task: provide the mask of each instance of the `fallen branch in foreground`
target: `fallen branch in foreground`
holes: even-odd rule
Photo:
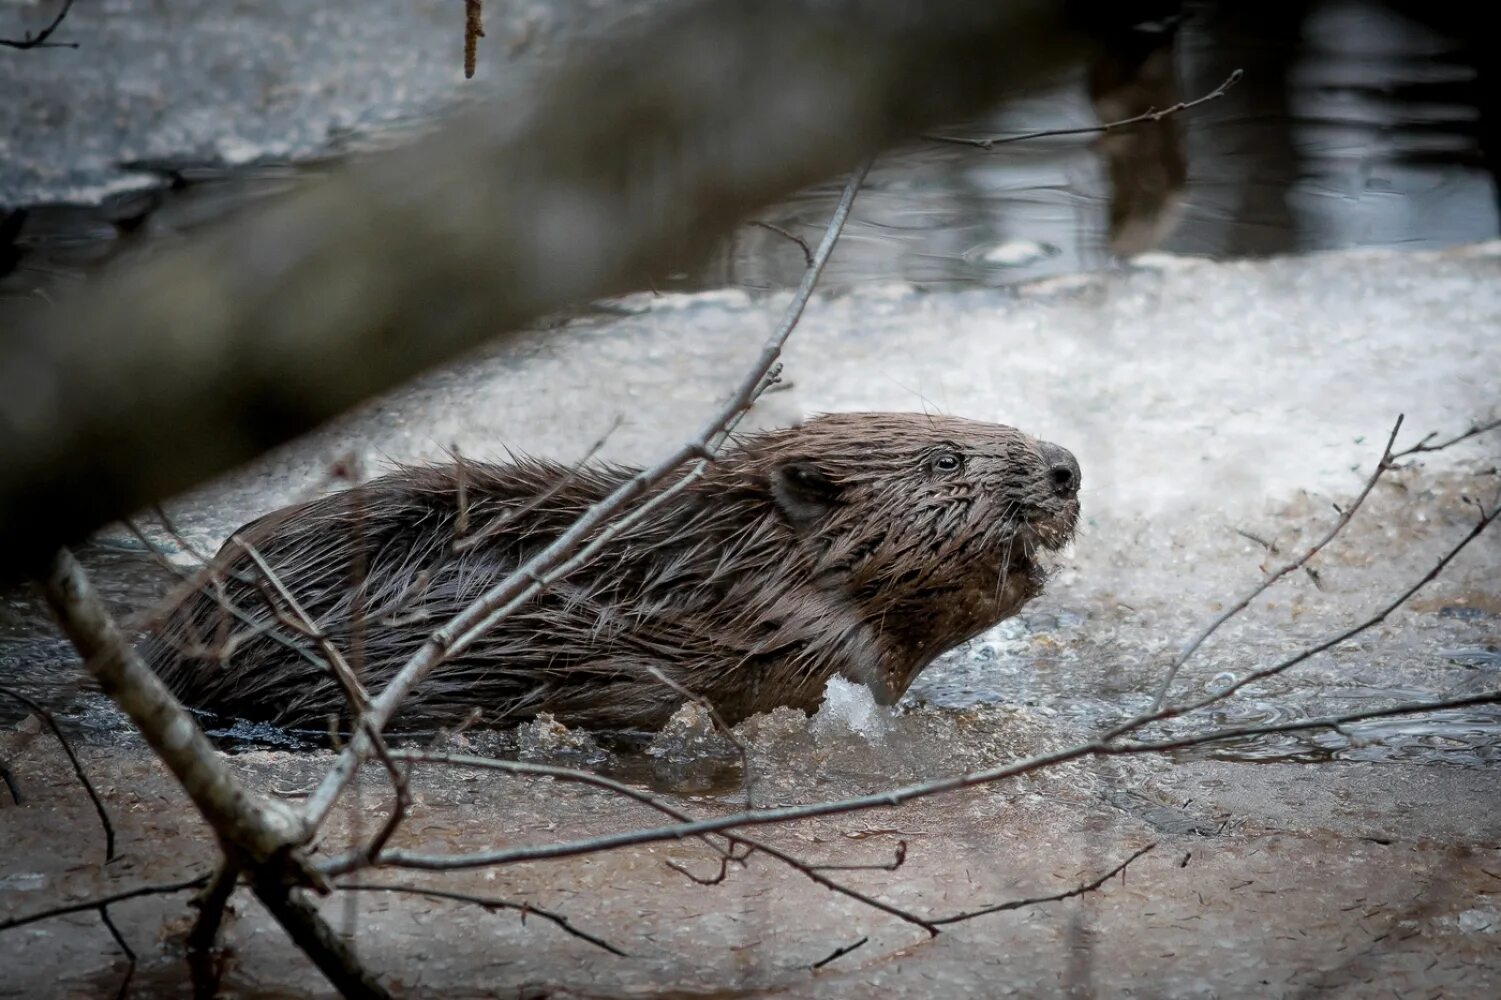
[[[1417,454],[1438,452],[1475,437],[1501,428],[1501,417],[1488,421],[1478,421],[1472,424],[1470,428],[1450,438],[1435,443],[1431,443],[1439,433],[1435,431],[1427,434],[1415,444],[1392,455],[1390,459],[1394,461]]]
[[[58,553],[42,591],[57,620],[83,659],[87,669],[103,690],[129,717],[160,759],[167,765],[214,831],[256,861],[264,861],[300,841],[301,828],[294,815],[276,802],[256,798],[244,790],[193,719],[140,658],[110,616],[72,554],[64,550]]]
[[[50,608],[100,687],[130,718],[160,760],[166,764],[236,864],[243,864],[250,884],[260,900],[308,956],[346,997],[386,1000],[388,994],[354,958],[345,943],[330,930],[314,909],[296,895],[298,886],[324,884],[296,847],[305,840],[305,829],[296,816],[279,803],[253,796],[240,784],[193,719],[140,658],[107,611],[72,554],[65,549],[58,552],[42,589]]]

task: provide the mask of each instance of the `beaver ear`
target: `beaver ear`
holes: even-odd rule
[[[783,464],[776,468],[771,477],[771,491],[778,505],[790,522],[797,526],[803,526],[823,516],[839,503],[841,488],[813,462],[805,460],[794,460]]]

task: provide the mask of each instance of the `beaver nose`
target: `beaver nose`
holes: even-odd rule
[[[1054,491],[1058,496],[1067,497],[1076,495],[1080,486],[1081,476],[1077,461],[1071,452],[1060,446],[1047,442],[1041,442],[1039,450],[1048,467],[1048,476]]]

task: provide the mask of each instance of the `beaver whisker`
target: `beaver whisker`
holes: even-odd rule
[[[482,707],[488,725],[511,725],[545,711],[570,724],[637,730],[661,724],[682,698],[649,674],[657,671],[708,700],[730,723],[781,704],[812,711],[835,673],[867,683],[881,703],[893,703],[931,660],[1019,610],[1042,586],[1036,554],[1066,544],[1077,524],[1076,477],[1049,476],[1073,456],[1008,427],[947,417],[863,412],[822,416],[797,427],[738,436],[713,466],[600,549],[566,579],[540,594],[428,678],[395,721],[398,727],[434,729]],[[560,535],[585,510],[636,473],[630,468],[592,463],[570,467],[516,456],[509,462],[402,468],[362,486],[268,514],[242,530],[323,633],[336,643],[360,634],[364,683],[374,689],[386,682],[429,632]],[[202,589],[181,598],[142,647],[165,681],[189,703],[223,715],[312,727],[345,708],[336,685],[274,642],[274,609],[246,612],[252,626],[265,621],[267,635],[248,634],[231,649],[206,649],[185,640],[212,633],[215,596]],[[227,545],[213,561],[224,599],[249,606],[243,553]],[[957,468],[934,469],[935,447],[963,456]],[[472,528],[461,547],[453,544],[461,515]]]

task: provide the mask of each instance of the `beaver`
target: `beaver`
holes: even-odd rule
[[[1002,425],[916,413],[840,413],[737,438],[702,474],[608,543],[587,562],[435,671],[411,695],[391,728],[431,730],[479,713],[482,724],[505,727],[545,712],[568,724],[619,731],[660,726],[685,700],[654,669],[713,705],[729,724],[781,705],[814,712],[833,674],[866,684],[880,704],[893,704],[934,658],[1016,612],[1044,587],[1040,553],[1070,541],[1079,515],[1080,468],[1070,451]],[[377,692],[434,629],[564,531],[577,516],[639,471],[605,463],[572,467],[521,457],[504,464],[462,463],[400,469],[357,487],[276,511],[243,527],[212,561],[212,580],[180,596],[143,643],[145,655],[172,690],[192,706],[223,716],[293,727],[327,725],[331,713],[348,717],[343,692],[324,665],[313,638],[238,539],[243,538],[371,690]]]

